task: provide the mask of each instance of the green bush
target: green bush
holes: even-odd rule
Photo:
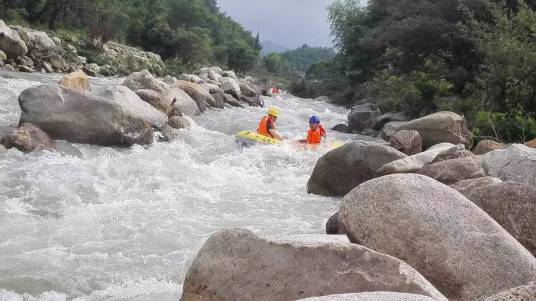
[[[263,64],[267,71],[271,73],[276,74],[284,72],[288,67],[287,63],[280,54],[274,53],[270,53],[263,57]]]
[[[102,52],[102,50],[97,49],[93,47],[92,48],[89,44],[85,47],[82,47],[78,49],[78,54],[82,56],[86,57],[88,63],[94,63],[100,66],[110,63],[101,56]]]
[[[505,143],[516,142],[521,143],[536,138],[536,118],[518,110],[513,112],[503,113],[482,111],[478,112],[470,122],[473,127],[473,133],[477,141],[489,138],[494,138]]]
[[[408,74],[396,75],[391,74],[387,71],[383,71],[369,84],[370,93],[382,111],[386,112],[393,111],[404,112],[413,117],[417,117],[437,111],[439,107],[439,102],[442,97],[449,96],[452,88],[452,84],[446,80],[440,79],[435,79],[431,74],[421,71]]]
[[[4,9],[2,4],[0,4],[0,8],[1,10],[0,15],[0,19],[3,19],[11,24],[23,26],[28,26],[28,23],[24,20],[26,19],[28,14],[26,10],[24,9]]]

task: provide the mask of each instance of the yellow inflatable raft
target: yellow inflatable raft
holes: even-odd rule
[[[282,141],[264,136],[259,134],[255,132],[247,131],[241,131],[235,135],[235,139],[237,144],[241,146],[251,146],[257,144],[272,145],[281,144]],[[296,147],[303,149],[307,149],[314,150],[319,147],[323,147],[327,146],[331,149],[335,149],[340,147],[344,145],[344,143],[336,141],[329,141],[331,142],[326,142],[319,145],[315,145],[305,144],[297,142],[293,143]]]
[[[238,144],[242,144],[243,145],[248,146],[259,143],[260,144],[278,144],[282,142],[279,140],[264,136],[259,134],[255,132],[247,131],[241,131],[235,135],[235,138]]]

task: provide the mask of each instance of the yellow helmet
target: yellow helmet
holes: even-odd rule
[[[268,110],[268,115],[271,115],[275,117],[279,117],[280,114],[278,109],[274,107],[270,107]]]

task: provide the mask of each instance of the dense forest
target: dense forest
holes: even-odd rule
[[[282,53],[270,53],[264,56],[263,60],[265,68],[270,72],[273,73],[287,74],[289,70],[294,71],[304,72],[308,70],[310,66],[321,62],[330,60],[335,57],[335,53],[333,49],[324,47],[311,47],[306,44],[293,50],[289,50]]]
[[[281,54],[282,58],[288,63],[289,68],[302,71],[306,71],[310,66],[316,63],[334,58],[336,53],[331,48],[321,47],[310,47],[305,44],[297,49],[287,51]]]
[[[315,96],[327,94],[342,104],[352,105],[366,100],[375,102],[384,112],[393,111],[405,112],[411,117],[417,117],[439,110],[449,110],[464,114],[473,127],[477,136],[489,136],[506,141],[525,141],[536,137],[536,33],[536,13],[533,2],[473,0],[370,0],[365,7],[357,0],[337,0],[330,8],[330,20],[338,54],[332,61],[315,64],[308,69],[306,79],[293,83],[292,90],[302,96]]]
[[[0,18],[10,22],[28,24],[52,30],[66,30],[82,32],[97,46],[113,39],[160,54],[167,64],[178,71],[211,64],[215,64],[241,71],[250,70],[256,65],[261,47],[258,36],[254,37],[240,25],[220,11],[216,0],[0,0]]]

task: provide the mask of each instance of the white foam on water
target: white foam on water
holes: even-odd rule
[[[61,152],[43,152],[23,154],[13,149],[0,156],[0,300],[126,300],[178,300],[185,274],[198,249],[210,234],[223,228],[242,227],[264,234],[282,234],[323,233],[325,221],[337,210],[338,200],[306,194],[306,184],[317,159],[329,149],[321,148],[316,151],[300,150],[291,145],[273,146],[259,146],[243,149],[236,148],[233,135],[240,130],[255,130],[258,122],[265,112],[264,108],[233,108],[222,110],[213,110],[195,118],[191,130],[177,130],[178,139],[171,143],[157,143],[150,147],[136,147],[124,149],[60,143]],[[322,102],[289,98],[279,100],[266,98],[267,105],[277,105],[283,111],[278,123],[282,134],[297,140],[304,137],[310,114],[319,114],[327,128],[345,121],[347,110]],[[10,92],[0,95],[0,132],[5,133],[16,126],[20,112],[16,98],[21,91],[40,82],[23,79],[0,79],[0,90]],[[96,84],[105,85],[118,80],[97,80]],[[329,132],[339,140],[350,137]]]

